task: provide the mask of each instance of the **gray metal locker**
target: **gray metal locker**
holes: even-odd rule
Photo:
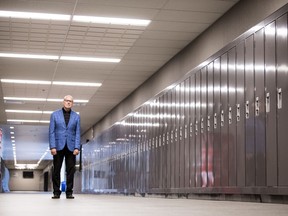
[[[190,85],[190,77],[189,77],[185,80],[184,85],[185,94],[184,97],[184,130],[183,134],[184,140],[184,154],[185,162],[184,160],[185,166],[184,170],[185,176],[184,183],[184,187],[187,188],[190,186],[190,156],[189,151],[190,153],[189,134],[189,121],[190,117],[189,113],[190,109]]]
[[[244,98],[245,89],[244,82],[245,81],[244,74],[244,43],[242,40],[236,47],[236,82],[237,90],[236,99],[237,97],[236,106],[236,111],[235,115],[237,124],[236,123],[237,137],[237,151],[236,149],[237,156],[236,154],[237,162],[237,186],[240,187],[244,187],[245,185],[245,130],[245,115],[244,108],[245,110],[244,103],[245,105]]]
[[[287,160],[288,150],[287,140],[288,108],[288,75],[287,66],[288,62],[287,39],[287,13],[281,17],[277,19],[276,24],[276,33],[277,41],[276,45],[277,67],[277,129],[278,135],[277,133],[278,147],[278,186],[288,186],[288,177],[287,166],[288,158]]]
[[[195,175],[196,187],[201,187],[202,183],[201,182],[201,133],[200,129],[201,119],[201,72],[199,71],[197,71],[195,75],[196,75],[196,79],[195,81],[196,83],[195,88],[196,86],[196,90],[195,97],[196,95],[195,101],[196,105],[195,110],[195,123],[194,127],[195,141],[195,165]]]
[[[180,145],[179,135],[180,133],[180,101],[181,87],[181,83],[179,83],[175,88],[175,121],[174,140],[174,146],[175,154],[174,152],[175,160],[175,164],[174,162],[175,168],[174,166],[175,174],[175,188],[179,188],[180,186]]]
[[[214,102],[213,125],[214,129],[214,137],[213,141],[214,147],[214,158],[213,162],[214,166],[214,186],[216,187],[220,187],[221,185],[221,127],[220,118],[221,112],[221,108],[220,87],[221,89],[220,82],[221,78],[220,69],[220,58],[218,58],[214,60],[214,84],[213,88],[214,96],[213,100]]]
[[[234,46],[232,49],[228,51],[228,108],[227,106],[228,110],[227,109],[228,115],[228,123],[227,121],[228,126],[229,142],[228,146],[229,162],[228,168],[229,176],[229,186],[236,186],[237,169],[236,156],[236,146],[237,142],[236,135],[237,137],[236,130],[236,90],[237,92],[236,85],[236,49]]]
[[[266,92],[265,90],[266,104],[266,146],[267,158],[266,162],[267,166],[267,186],[276,186],[278,182],[277,163],[277,140],[276,133],[277,135],[276,110],[277,105],[276,102],[276,74],[275,65],[276,67],[275,44],[276,35],[275,26],[275,22],[272,22],[265,27],[265,82],[266,80],[265,86]]]
[[[245,60],[244,58],[245,64],[245,131],[246,129],[245,138],[246,162],[245,166],[246,174],[246,186],[255,186],[255,142],[254,127],[255,129],[254,120],[254,100],[255,102],[254,95],[254,43],[254,39],[253,35],[252,35],[245,39]]]
[[[179,116],[179,159],[179,186],[180,188],[184,188],[185,186],[185,140],[184,133],[185,123],[185,119],[184,115],[185,115],[184,111],[185,103],[185,80],[180,83],[180,92],[179,90],[180,95],[179,108],[180,109]]]
[[[214,112],[214,95],[213,91],[214,75],[214,63],[213,61],[208,65],[207,70],[207,92],[208,90],[207,97],[207,147],[207,170],[208,184],[209,188],[214,186],[214,162],[213,164],[214,156],[214,128],[213,124]]]
[[[195,161],[195,135],[194,131],[195,115],[195,105],[196,107],[195,98],[195,74],[193,74],[190,78],[190,104],[189,109],[189,140],[190,146],[189,156],[190,160],[189,164],[190,168],[190,179],[189,183],[190,187],[195,187],[195,166],[196,168]]]
[[[255,182],[256,186],[266,186],[266,147],[265,132],[266,134],[265,127],[265,97],[264,93],[265,89],[264,90],[265,85],[264,62],[264,30],[263,28],[256,32],[254,37],[255,55],[255,87],[254,109],[255,115],[255,157],[256,175],[255,173],[256,180]]]
[[[228,60],[227,53],[226,53],[221,56],[220,61],[220,93],[221,108],[220,109],[220,124],[221,138],[220,136],[221,144],[221,154],[220,152],[221,157],[220,162],[221,166],[220,170],[221,174],[221,186],[225,187],[229,185],[229,146],[229,137],[230,139],[228,132],[228,73],[227,75],[228,69]]]
[[[200,117],[199,134],[200,138],[201,154],[201,187],[207,187],[208,182],[207,169],[207,153],[208,155],[207,148],[207,98],[207,67],[205,67],[201,69],[201,79],[200,92],[201,96],[200,105],[201,113]]]

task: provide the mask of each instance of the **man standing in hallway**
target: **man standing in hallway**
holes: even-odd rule
[[[53,156],[53,171],[52,175],[53,189],[53,194],[52,199],[59,199],[61,194],[60,185],[60,174],[63,161],[65,156],[66,174],[66,199],[74,199],[73,192],[74,172],[75,174],[76,157],[79,153],[80,145],[80,116],[75,112],[71,109],[73,105],[73,97],[70,95],[66,95],[63,101],[63,105],[62,109],[57,110],[52,113],[50,118],[49,133],[49,145],[51,153]]]

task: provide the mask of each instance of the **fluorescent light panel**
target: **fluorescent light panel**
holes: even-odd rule
[[[51,84],[55,85],[59,85],[76,86],[93,87],[99,87],[103,84],[99,83],[95,83],[77,82],[71,82],[55,81],[52,82],[50,81],[31,80],[24,80],[6,79],[0,79],[2,83],[9,83],[26,84],[38,84],[51,85]]]
[[[110,24],[115,25],[125,25],[142,26],[146,26],[150,24],[151,20],[137,19],[120,18],[108,17],[86,16],[78,15],[74,15],[71,21],[90,23]],[[70,21],[71,17],[70,15],[60,14],[39,13],[29,12],[6,11],[5,11],[0,10],[0,17],[13,18],[32,19],[49,20]]]
[[[0,17],[14,18],[31,19],[49,20],[70,21],[71,17],[70,15],[56,14],[42,13],[26,12],[8,11],[2,11],[1,9],[0,13]]]
[[[72,19],[73,21],[89,23],[94,23],[107,24],[124,25],[143,26],[147,26],[151,22],[150,20],[136,19],[118,18],[102,17],[90,16],[86,16],[74,15]]]
[[[10,53],[0,53],[0,57],[15,58],[20,58],[37,59],[56,60],[60,60],[79,61],[98,62],[118,63],[122,60],[118,58],[103,58],[99,57],[99,58],[92,57],[88,57],[70,56],[62,56],[46,55],[28,54]]]
[[[31,114],[29,113],[34,114],[50,114],[54,111],[47,111],[31,110],[14,110],[6,109],[5,112],[14,113],[27,113]],[[75,112],[79,114],[81,113],[77,112]]]
[[[48,123],[51,121],[46,120],[48,121],[42,120],[31,120],[17,119],[7,119],[7,122],[16,122],[31,123]]]
[[[40,101],[55,102],[61,102],[64,100],[62,99],[52,99],[38,98],[34,98],[18,97],[3,97],[4,100],[9,100],[24,101]],[[75,103],[87,103],[90,101],[88,100],[83,100],[79,99],[81,100],[77,99],[79,100],[74,100]]]

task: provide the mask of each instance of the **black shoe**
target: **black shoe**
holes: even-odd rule
[[[55,194],[50,198],[55,199],[59,199],[60,197],[60,195],[56,194]]]
[[[66,197],[66,199],[74,199],[74,196],[71,194],[67,194]]]

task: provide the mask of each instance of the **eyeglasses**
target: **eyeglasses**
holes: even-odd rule
[[[71,100],[65,100],[67,99],[63,100],[66,102],[73,103],[73,101]]]

